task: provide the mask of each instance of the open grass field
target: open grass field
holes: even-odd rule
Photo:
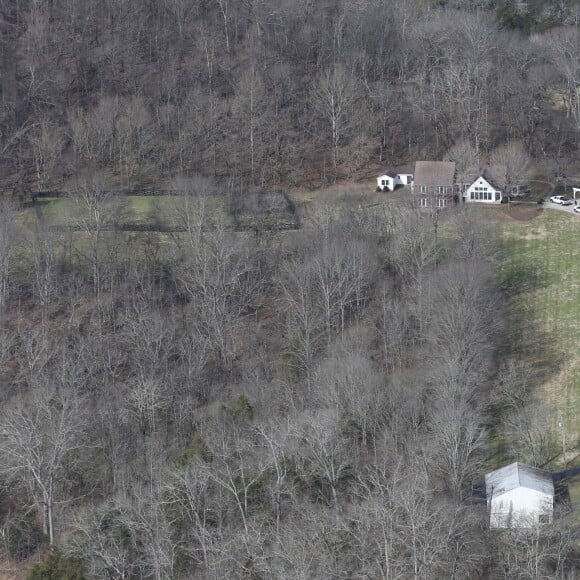
[[[372,205],[380,203],[384,203],[387,198],[384,193],[377,192],[373,187],[366,184],[363,185],[350,183],[344,184],[337,184],[333,186],[314,191],[301,189],[297,189],[291,193],[292,198],[304,218],[311,214],[315,214],[325,205],[330,205],[340,208],[348,208]]]
[[[499,264],[502,282],[509,295],[510,307],[515,319],[514,331],[519,333],[514,342],[523,356],[548,355],[547,364],[553,363],[552,373],[547,383],[539,386],[539,395],[553,403],[565,417],[569,430],[579,431],[578,418],[580,411],[580,220],[578,216],[545,210],[529,221],[501,219],[502,250]]]
[[[514,320],[509,329],[517,335],[511,337],[517,353],[522,357],[544,366],[546,371],[544,384],[538,384],[535,396],[550,403],[563,419],[569,441],[566,468],[580,465],[578,442],[580,438],[580,216],[547,210],[539,211],[530,209],[527,221],[524,214],[512,217],[502,208],[503,212],[495,212],[503,236],[499,267],[502,283],[508,294],[509,308]],[[576,476],[567,481],[570,498],[573,508],[572,517],[580,519],[580,476]],[[565,465],[560,461],[562,470]]]
[[[215,228],[218,224],[228,229],[241,231],[246,230],[250,231],[258,228],[276,230],[296,229],[299,225],[299,219],[291,201],[283,192],[249,193],[230,202],[225,195],[214,195],[206,197],[203,202],[203,218],[205,226],[209,229]],[[194,204],[188,207],[184,197],[167,194],[154,196],[138,195],[128,195],[112,196],[98,209],[102,214],[102,222],[106,229],[115,226],[127,231],[142,231],[148,229],[155,231],[179,231],[184,229],[187,220],[185,216],[188,212],[195,212]],[[42,220],[49,226],[60,228],[70,227],[84,229],[85,224],[91,226],[94,222],[94,216],[89,215],[93,211],[81,197],[47,197],[39,198],[26,209],[21,216],[20,220],[23,225],[32,226],[36,220]]]
[[[172,229],[179,225],[179,197],[172,195],[155,196],[130,195],[119,198],[114,198],[110,204],[117,222],[125,227],[138,226],[160,226]],[[50,226],[74,226],[81,221],[87,209],[81,199],[49,197],[36,200],[36,205],[28,208],[23,217],[24,222],[42,216]],[[216,219],[223,219],[226,223],[231,220],[227,214],[223,197],[212,197],[207,200],[207,211]]]

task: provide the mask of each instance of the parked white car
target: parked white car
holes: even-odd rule
[[[573,211],[577,213],[580,213],[580,205],[578,205],[574,207]]]
[[[557,196],[552,196],[550,197],[550,201],[557,204],[566,206],[568,205],[572,205],[573,201],[568,198],[564,195],[555,195]]]

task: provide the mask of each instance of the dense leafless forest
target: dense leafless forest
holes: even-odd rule
[[[451,149],[454,159],[471,163],[508,140],[519,140],[533,157],[549,159],[558,175],[572,154],[577,156],[580,128],[578,3],[573,0],[532,0],[525,2],[482,0],[365,0],[360,2],[292,0],[152,0],[148,2],[63,0],[2,0],[2,98],[0,116],[2,180],[20,193],[58,187],[83,173],[112,170],[119,185],[136,185],[183,173],[199,172],[246,185],[318,183],[368,172],[369,165],[418,158],[440,158]]]
[[[0,539],[2,569],[13,570],[31,558],[51,554],[33,578],[388,578],[577,578],[579,573],[578,530],[564,518],[534,532],[490,533],[481,486],[483,472],[497,455],[545,466],[559,451],[545,420],[552,411],[532,399],[539,369],[520,360],[497,268],[498,234],[478,213],[461,207],[441,215],[422,214],[406,203],[383,210],[321,203],[300,215],[302,227],[283,233],[259,225],[233,232],[214,210],[221,203],[260,215],[261,196],[247,197],[249,189],[313,185],[366,175],[379,165],[452,156],[461,172],[511,148],[545,162],[558,177],[578,155],[580,141],[580,62],[577,1],[528,2],[385,0],[146,0],[1,0],[0,178],[5,192],[0,202]],[[175,192],[170,210],[178,231],[126,233],[115,227],[124,203],[115,191],[142,187]],[[65,230],[18,221],[23,206],[36,191],[67,191],[81,207],[76,227]]]

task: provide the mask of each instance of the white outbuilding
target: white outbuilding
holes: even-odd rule
[[[463,198],[466,203],[477,203],[500,204],[502,200],[502,192],[487,179],[483,176],[479,176],[465,191],[463,194]]]
[[[395,183],[396,175],[391,173],[385,173],[377,178],[377,186],[378,190],[383,191],[393,191],[395,187]]]
[[[413,174],[406,171],[389,171],[378,177],[377,178],[377,189],[381,191],[393,191],[398,186],[410,185],[413,180]]]
[[[486,474],[485,479],[488,511],[490,515],[490,528],[495,529],[512,528],[530,528],[540,524],[547,524],[553,521],[554,495],[554,485],[551,473],[547,471],[521,463],[517,462]]]

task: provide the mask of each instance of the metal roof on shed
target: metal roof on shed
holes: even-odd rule
[[[524,487],[548,494],[554,494],[554,487],[552,475],[550,472],[521,463],[517,462],[491,472],[485,475],[486,493],[488,498],[496,497],[519,487]]]

